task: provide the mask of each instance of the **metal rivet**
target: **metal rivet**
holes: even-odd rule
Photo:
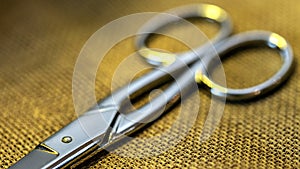
[[[70,143],[72,141],[72,137],[70,136],[64,136],[61,141],[64,143]]]

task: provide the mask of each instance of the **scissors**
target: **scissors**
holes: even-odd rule
[[[213,95],[235,101],[255,98],[277,87],[289,77],[293,70],[293,53],[291,47],[285,39],[276,33],[265,31],[252,31],[231,35],[232,31],[232,25],[231,20],[226,11],[217,6],[209,4],[194,4],[173,9],[167,12],[178,17],[171,19],[164,19],[158,16],[151,19],[139,30],[139,35],[136,40],[136,46],[140,55],[153,65],[160,65],[159,68],[152,71],[133,81],[130,85],[122,87],[114,92],[109,96],[100,101],[85,113],[53,135],[44,141],[23,158],[11,167],[12,169],[27,168],[64,168],[74,164],[91,153],[97,151],[101,151],[121,140],[126,136],[136,132],[147,124],[142,121],[153,120],[159,118],[158,111],[164,108],[169,108],[176,103],[180,98],[180,92],[187,92],[190,84],[197,82],[207,85]],[[207,66],[213,62],[217,57],[209,48],[207,43],[190,51],[180,53],[170,54],[156,51],[148,47],[146,42],[152,32],[169,23],[178,21],[181,18],[189,18],[196,17],[202,19],[206,19],[220,24],[220,30],[211,41],[215,48],[215,52],[221,56],[234,49],[256,44],[263,45],[279,52],[283,62],[281,67],[274,75],[264,82],[252,87],[241,89],[233,89],[224,87],[215,83],[210,77],[207,71]],[[136,110],[123,114],[119,113],[129,96],[137,93],[141,94],[163,83],[170,83],[164,92],[164,94],[156,97],[149,103]],[[176,82],[171,83],[169,74],[177,74]],[[184,68],[188,65],[188,70]],[[84,123],[85,128],[81,127]]]

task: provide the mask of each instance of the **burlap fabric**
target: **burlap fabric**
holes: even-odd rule
[[[91,1],[86,2],[72,1],[2,1],[0,7],[0,44],[0,94],[0,141],[1,145],[0,154],[0,168],[7,168],[24,156],[43,140],[76,118],[72,100],[72,75],[76,59],[82,47],[91,34],[107,23],[122,16],[138,12],[155,11],[163,11],[181,5],[201,2],[192,0],[181,1]],[[299,112],[300,108],[299,94],[300,90],[299,70],[296,66],[295,72],[289,80],[280,89],[264,98],[257,100],[238,103],[227,103],[221,121],[209,139],[202,143],[199,140],[210,103],[210,95],[206,92],[200,91],[201,99],[201,105],[196,122],[182,141],[160,154],[141,158],[134,157],[134,154],[151,151],[153,147],[146,142],[131,141],[102,158],[97,154],[91,160],[84,164],[87,168],[182,168],[186,167],[195,168],[300,168],[299,158],[300,144],[299,140],[300,120]],[[210,0],[205,2],[213,3],[222,7],[230,13],[234,22],[234,33],[255,29],[271,30],[284,36],[291,44],[294,50],[296,61],[299,61],[300,9],[300,1],[296,0],[281,1],[275,0],[251,1],[228,0],[222,1]],[[280,60],[274,53],[267,50],[248,50],[224,62],[228,85],[232,87],[244,87],[260,81],[273,74],[280,65]],[[134,50],[131,38],[119,44],[109,52],[96,80],[97,98],[102,98],[110,93],[110,83],[114,70],[118,63]],[[154,138],[165,130],[169,129],[177,115],[176,108],[134,137],[139,138]],[[156,46],[181,48],[180,44],[164,39],[164,43],[157,41]],[[157,143],[154,148],[159,149],[169,142],[167,140],[156,139]]]

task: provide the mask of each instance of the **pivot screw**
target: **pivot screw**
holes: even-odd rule
[[[64,143],[70,143],[72,141],[72,137],[70,136],[64,136],[61,141]]]

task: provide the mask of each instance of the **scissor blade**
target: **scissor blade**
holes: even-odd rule
[[[34,169],[40,169],[48,163],[53,160],[59,155],[52,152],[53,151],[48,151],[42,150],[38,148],[36,148],[27,155],[17,163],[11,167],[9,168],[14,169],[23,169],[27,168]]]
[[[107,133],[110,128],[110,124],[113,123],[119,111],[113,106],[106,106],[104,107],[100,107],[90,110],[86,113],[47,139],[26,156],[10,168],[14,169],[19,168],[25,169],[27,168],[34,169],[59,168],[71,165],[71,164],[76,163],[77,160],[84,157],[88,153],[96,150],[108,141],[106,138],[108,134]]]

